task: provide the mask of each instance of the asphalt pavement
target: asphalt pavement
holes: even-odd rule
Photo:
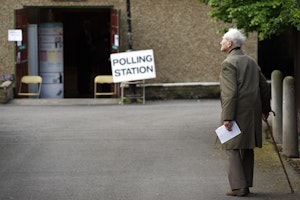
[[[218,100],[179,100],[177,101],[147,101],[145,105],[139,104],[124,105],[112,104],[87,104],[67,102],[62,105],[56,104],[28,104],[12,103],[0,105],[0,200],[134,200],[211,200],[238,199],[224,195],[229,188],[226,171],[226,164],[223,151],[213,148],[216,137],[214,130],[219,126],[220,112],[220,104]],[[254,185],[248,198],[253,199],[270,199],[274,200],[291,199],[300,199],[300,177],[290,165],[285,161],[285,165],[295,193],[292,194],[280,164],[270,144],[266,142],[263,149],[256,150],[256,159],[254,181]]]

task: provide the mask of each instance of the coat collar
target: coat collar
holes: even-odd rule
[[[244,55],[244,52],[239,48],[237,49],[232,49],[228,55],[228,56],[237,55]]]

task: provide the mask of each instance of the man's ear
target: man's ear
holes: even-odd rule
[[[228,41],[228,48],[232,47],[233,43],[232,41]]]

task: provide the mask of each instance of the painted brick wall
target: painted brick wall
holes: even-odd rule
[[[219,43],[222,35],[218,34],[219,29],[225,27],[225,24],[213,22],[207,15],[208,9],[204,4],[200,4],[195,0],[131,0],[133,39],[133,47],[135,50],[150,49],[154,49],[155,55],[157,78],[148,81],[151,82],[163,83],[170,82],[209,82],[218,81],[220,64],[226,55],[219,51],[220,46]],[[7,42],[7,30],[14,28],[14,10],[22,8],[25,6],[105,6],[112,5],[116,8],[121,9],[122,30],[121,33],[121,50],[126,50],[127,34],[126,11],[126,0],[88,0],[84,2],[60,2],[49,0],[1,0],[0,25],[0,37],[1,41],[0,45],[0,68],[1,74],[8,73],[14,73],[14,42]],[[247,41],[244,50],[252,56],[256,58],[257,50],[257,45],[256,34],[252,34]]]

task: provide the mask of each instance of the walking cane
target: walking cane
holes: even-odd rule
[[[275,149],[280,161],[282,166],[287,179],[289,185],[291,190],[291,193],[294,193],[294,190],[293,189],[290,181],[286,170],[281,157],[279,151],[278,146],[276,144],[273,134],[272,130],[267,120],[268,119],[263,119],[263,120],[267,125],[268,130],[270,134],[272,141],[274,145]],[[272,111],[271,111],[273,114],[275,117],[275,113]]]

